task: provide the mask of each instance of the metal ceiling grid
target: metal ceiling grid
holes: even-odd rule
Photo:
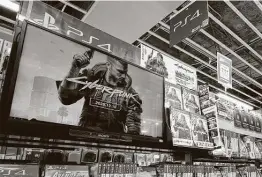
[[[225,14],[220,15],[212,6],[210,9],[213,13],[209,12],[209,16],[212,21],[212,24],[220,31],[220,35],[224,35],[223,39],[218,33],[214,33],[210,26],[205,29],[200,30],[200,34],[195,35],[192,39],[187,38],[182,42],[190,47],[181,48],[181,43],[177,44],[171,49],[163,49],[171,54],[174,53],[175,49],[180,51],[192,58],[191,65],[202,70],[198,70],[198,76],[202,79],[203,75],[207,78],[216,80],[216,74],[211,72],[216,72],[216,56],[214,53],[223,49],[222,53],[229,56],[232,60],[234,64],[233,87],[232,91],[243,99],[247,97],[249,102],[256,105],[261,106],[262,90],[262,84],[258,81],[255,80],[262,76],[262,73],[260,67],[262,60],[261,53],[256,50],[256,44],[259,39],[253,29],[247,29],[251,26],[245,24],[248,20],[243,20],[239,13],[236,15],[240,25],[238,28],[245,28],[244,31],[249,32],[249,36],[241,34],[238,30],[230,28],[230,26],[237,26],[239,25],[232,24],[232,18],[227,18],[227,20],[223,20],[222,18]],[[156,31],[149,31],[146,39],[143,40],[154,46],[158,46],[159,40],[169,44],[169,30],[168,32],[169,26],[167,20],[162,20],[159,24],[167,29],[160,28]],[[226,8],[228,5],[223,2],[210,2],[214,6],[218,3],[218,8],[223,9],[223,12],[228,12],[230,15],[235,13],[230,7]],[[203,65],[203,67],[196,66],[195,58],[198,62],[198,63]],[[181,58],[177,53],[172,56],[181,59]],[[220,89],[222,88],[216,85],[216,89]],[[228,41],[222,41],[222,39],[230,40]],[[205,55],[205,57],[198,57],[201,55]],[[207,58],[211,60],[207,63]],[[256,23],[256,27],[260,24]],[[194,51],[190,49],[194,47]],[[169,51],[173,49],[173,53]],[[254,2],[253,7],[256,6]],[[248,3],[253,3],[253,2],[245,2]],[[239,30],[243,32],[243,29]],[[246,38],[242,38],[244,35]],[[219,20],[216,16],[220,18]],[[247,65],[249,69],[247,70]],[[257,4],[258,9],[260,10]]]

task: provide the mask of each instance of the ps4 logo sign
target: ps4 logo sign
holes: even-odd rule
[[[190,14],[185,17],[185,18],[174,25],[174,32],[176,32],[176,30],[178,27],[182,28],[184,27],[192,21],[197,18],[201,15],[199,11],[199,10],[200,9],[196,10],[194,14]]]
[[[106,43],[100,43],[100,39],[97,37],[93,36],[89,36],[89,37],[84,35],[83,31],[82,31],[71,26],[67,25],[65,30],[65,34],[70,37],[76,39],[80,40],[82,42],[91,45],[95,45],[93,46],[98,47],[110,53],[112,53],[111,46],[111,44]],[[51,15],[46,12],[45,11],[44,19],[33,19],[33,21],[39,25],[43,26],[51,30],[58,31],[58,32],[62,31],[59,27],[55,25],[56,21],[56,19]]]

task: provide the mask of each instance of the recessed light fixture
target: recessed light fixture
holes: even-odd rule
[[[0,0],[0,6],[2,6],[15,12],[18,12],[20,7],[19,4],[16,3],[10,0]]]

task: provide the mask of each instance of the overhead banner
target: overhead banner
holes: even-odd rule
[[[217,72],[218,82],[224,86],[224,87],[228,88],[232,88],[232,60],[218,52],[217,53]]]
[[[208,14],[207,1],[196,1],[190,5],[172,18],[170,24],[170,46],[171,48],[174,44],[175,45],[187,37],[198,31],[200,29],[208,25]]]
[[[27,13],[29,1],[24,1],[23,4],[21,13],[20,18],[29,18],[33,22],[62,34],[79,41],[101,49],[113,54],[119,57],[127,60],[138,65],[140,61],[140,49],[134,46],[119,39],[108,34],[85,23],[71,16],[43,3],[39,1],[32,1],[32,9],[31,13]]]
[[[163,76],[167,82],[177,85],[179,85],[188,88],[188,89],[197,90],[197,77],[196,70],[192,67],[190,67],[182,63],[163,54],[153,49],[142,44],[141,45],[141,55],[140,66],[141,66]]]

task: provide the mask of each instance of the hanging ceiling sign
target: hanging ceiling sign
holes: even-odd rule
[[[228,88],[232,88],[232,60],[218,52],[217,53],[217,72],[218,82],[224,86],[224,87]]]
[[[207,1],[195,1],[190,5],[182,10],[176,16],[171,19],[170,26],[170,47],[178,43],[187,37],[198,31],[200,29],[208,25],[208,14]]]

